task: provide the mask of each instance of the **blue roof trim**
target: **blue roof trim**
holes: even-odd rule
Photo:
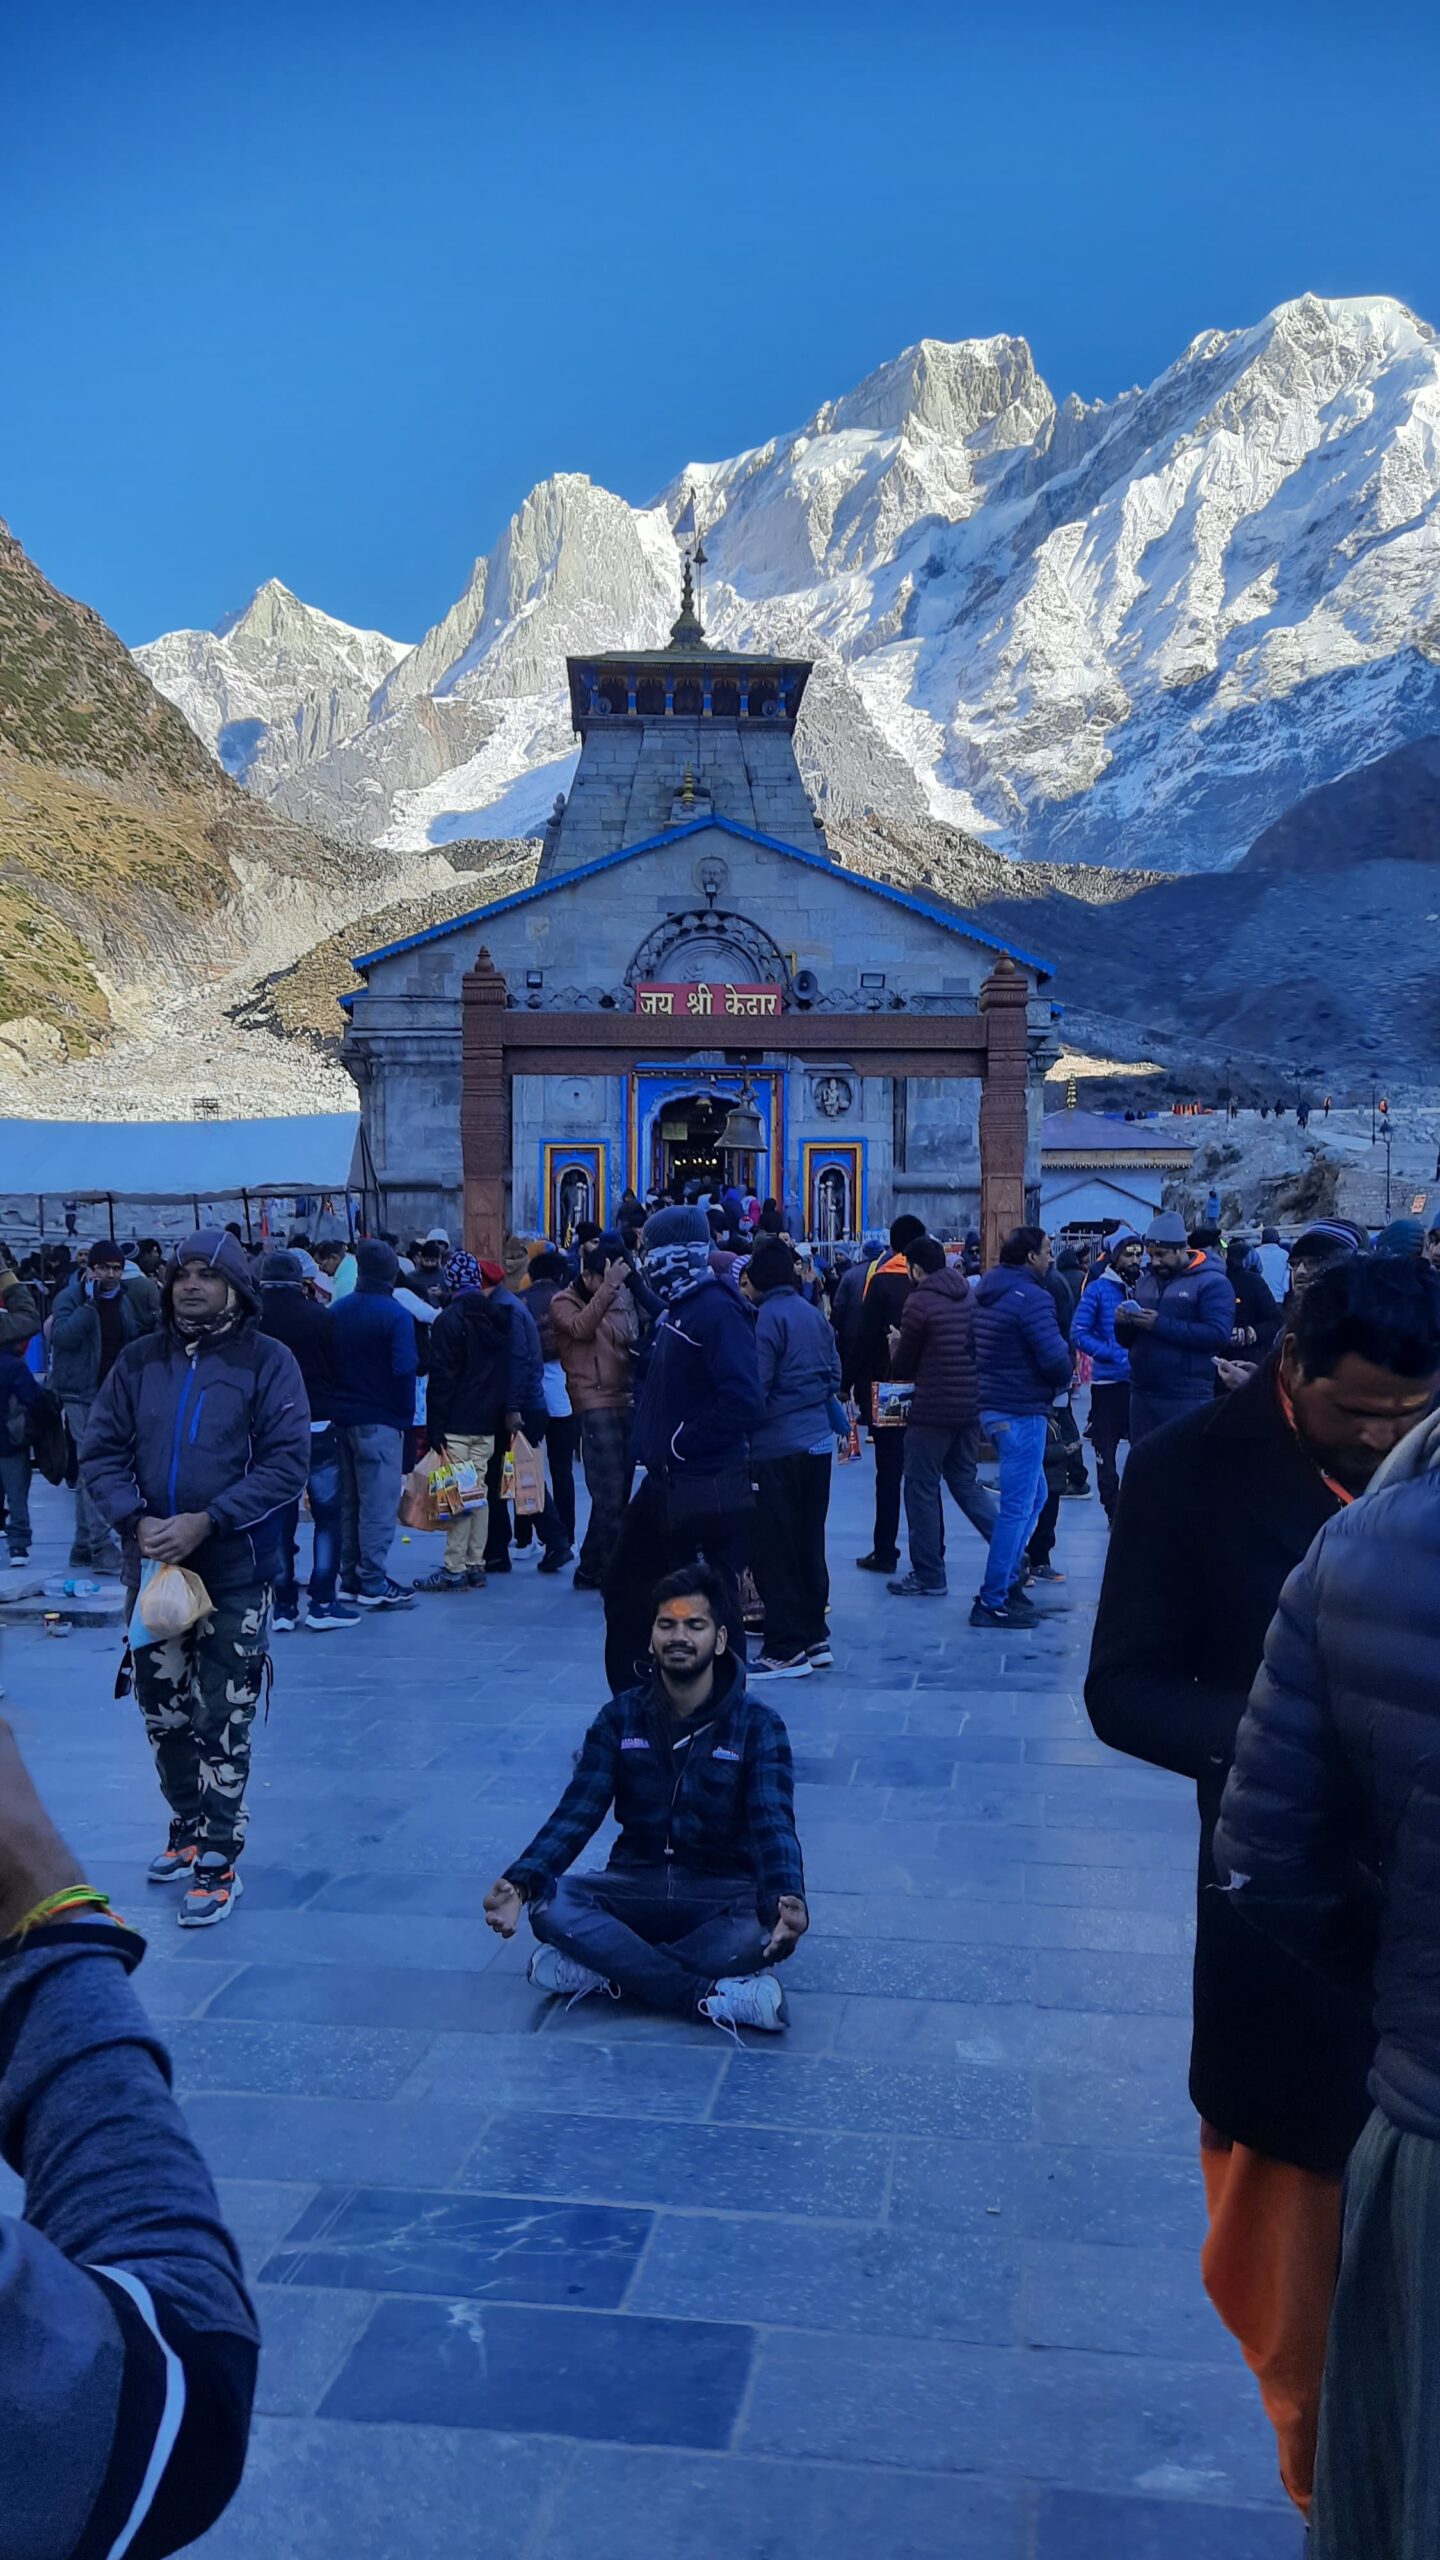
[[[832,863],[825,857],[722,816],[708,815],[661,832],[429,928],[352,959],[352,967],[361,972],[395,956],[515,910],[556,891],[597,876],[633,858],[713,829],[791,858],[826,874],[841,878],[1032,969],[1042,978],[1054,975],[1054,965],[1001,940],[937,901]],[[338,1000],[348,1007],[354,996]]]

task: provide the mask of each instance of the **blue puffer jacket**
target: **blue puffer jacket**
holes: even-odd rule
[[[187,1347],[171,1323],[171,1283],[166,1283],[162,1327],[123,1348],[94,1401],[80,1454],[83,1489],[109,1523],[125,1536],[128,1575],[139,1580],[134,1532],[140,1517],[208,1511],[213,1531],[188,1560],[213,1594],[275,1580],[280,1557],[279,1516],[306,1489],[310,1459],[310,1413],[300,1369],[290,1349],[258,1330],[259,1295],[240,1247],[205,1230],[200,1240],[215,1246],[211,1258],[231,1282],[244,1310],[236,1327],[214,1340]]]
[[[1238,1740],[1215,1840],[1215,1863],[1241,1910],[1311,1963],[1341,1977],[1372,1972],[1378,2047],[1370,2081],[1371,2097],[1399,2127],[1440,2140],[1440,1970],[1435,1957],[1440,1891],[1440,1471],[1372,1493],[1331,1520],[1285,1585]]]
[[[1124,1336],[1130,1359],[1130,1373],[1133,1389],[1149,1398],[1172,1401],[1178,1412],[1209,1400],[1215,1388],[1214,1357],[1229,1354],[1235,1318],[1235,1294],[1222,1267],[1198,1250],[1186,1270],[1166,1279],[1146,1268],[1136,1285],[1135,1303],[1157,1310],[1154,1326]]]
[[[975,1336],[981,1414],[1029,1415],[1045,1412],[1072,1376],[1073,1357],[1062,1333],[1048,1287],[1026,1266],[998,1266],[983,1274],[975,1294]]]
[[[636,1409],[633,1438],[635,1459],[651,1473],[712,1476],[747,1463],[749,1438],[763,1417],[753,1317],[735,1291],[712,1277],[691,1288],[669,1305],[654,1332],[652,1353]]]
[[[1130,1355],[1115,1334],[1115,1310],[1133,1294],[1115,1272],[1107,1268],[1087,1284],[1078,1302],[1071,1328],[1072,1346],[1090,1357],[1094,1384],[1103,1385],[1122,1383],[1130,1378]]]

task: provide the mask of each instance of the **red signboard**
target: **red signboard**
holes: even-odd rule
[[[635,991],[635,1011],[640,1014],[676,1017],[734,1019],[779,1015],[782,991],[778,984],[701,982],[685,984],[647,983],[638,984]]]

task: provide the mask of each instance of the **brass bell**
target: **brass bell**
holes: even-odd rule
[[[724,1126],[716,1143],[720,1151],[761,1155],[768,1153],[768,1141],[747,1080],[743,1082],[740,1096],[730,1110]]]

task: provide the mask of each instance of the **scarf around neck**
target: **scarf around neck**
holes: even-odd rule
[[[685,1242],[653,1247],[647,1250],[644,1259],[645,1278],[667,1306],[701,1282],[715,1278],[709,1263],[710,1245],[708,1239],[704,1242]]]

